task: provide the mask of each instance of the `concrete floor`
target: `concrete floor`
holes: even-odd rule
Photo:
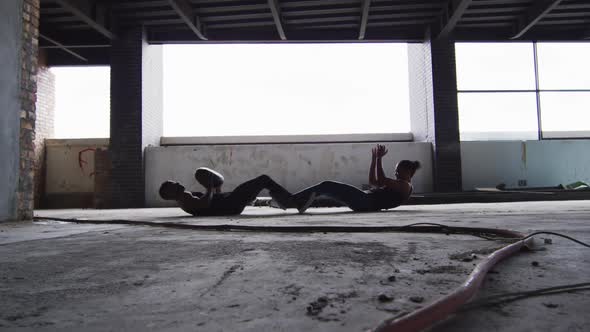
[[[122,225],[89,225],[48,221],[0,225],[0,330],[62,330],[271,331],[365,331],[377,326],[382,320],[412,311],[448,293],[465,279],[481,257],[502,244],[464,235],[405,234],[344,234],[340,233],[290,234],[235,232],[214,232]],[[590,243],[590,205],[588,201],[565,201],[561,202],[535,202],[404,206],[382,213],[354,214],[343,208],[313,208],[304,215],[268,208],[249,207],[241,217],[193,218],[176,209],[100,210],[54,210],[36,211],[36,216],[52,218],[118,219],[205,224],[270,225],[402,225],[418,222],[436,222],[455,226],[496,227],[528,232],[539,230],[558,231]],[[523,299],[518,301],[464,311],[431,329],[438,331],[590,331],[590,291]],[[537,236],[535,251],[523,252],[497,266],[487,278],[475,300],[491,295],[590,281],[590,250],[574,243],[554,236],[552,244],[545,244],[542,239],[550,236]],[[466,260],[473,252],[478,256],[474,261]]]

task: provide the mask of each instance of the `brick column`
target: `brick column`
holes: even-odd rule
[[[454,41],[438,39],[418,44],[410,44],[408,48],[410,81],[410,99],[412,132],[417,140],[430,142],[433,144],[434,188],[436,192],[457,192],[462,190],[458,108]]]
[[[0,155],[3,155],[0,159],[0,221],[16,220],[17,192],[19,179],[20,151],[20,143],[19,139],[20,133],[20,85],[19,74],[21,69],[20,60],[20,50],[22,41],[21,34],[22,18],[21,20],[22,1],[0,1],[0,12],[2,16],[0,23],[0,59],[2,59],[2,66],[0,66],[0,119]]]
[[[21,82],[20,96],[21,102],[20,125],[20,162],[19,181],[17,193],[17,219],[21,220],[32,219],[33,215],[34,199],[34,179],[35,155],[35,128],[36,112],[37,72],[38,57],[39,9],[40,5],[39,0],[23,0],[22,21],[21,68],[20,78]]]
[[[145,203],[145,192],[143,157],[144,148],[149,145],[159,145],[159,140],[162,134],[162,51],[161,46],[150,46],[146,43],[144,27],[130,27],[117,32],[117,39],[113,40],[111,51],[111,101],[110,142],[111,166],[109,186],[109,198],[106,206],[118,208],[126,208],[143,207]]]

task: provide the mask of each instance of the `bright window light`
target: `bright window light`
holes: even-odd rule
[[[590,102],[590,43],[457,43],[456,47],[457,73],[459,96],[460,134],[462,140],[538,139],[539,135],[538,129],[540,116],[542,138],[586,138],[590,136],[590,114],[588,106]],[[535,80],[535,73],[538,78],[538,86]],[[538,54],[535,59],[535,46]]]
[[[576,136],[585,137],[590,137],[590,91],[586,92],[541,92],[540,99],[541,103],[543,136],[548,138],[553,137],[568,136],[567,132],[577,132]]]
[[[164,45],[164,136],[216,136],[384,133],[410,132],[407,49],[406,44],[258,44]]]
[[[470,140],[536,140],[538,136],[538,127],[536,107],[536,96],[535,92],[517,93],[506,93],[499,92],[495,93],[459,93],[459,103],[460,139],[465,141]]]
[[[586,89],[590,90],[590,43],[537,43],[538,55],[539,79],[540,89]]]
[[[457,84],[459,90],[524,90],[535,89],[534,54],[532,43],[457,43],[455,47],[457,68]]]
[[[110,134],[110,67],[52,67],[51,71],[55,74],[55,109],[54,128],[55,138],[108,138]]]

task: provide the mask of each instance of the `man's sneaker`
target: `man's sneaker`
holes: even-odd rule
[[[316,193],[314,192],[312,192],[310,196],[308,198],[303,205],[297,207],[298,210],[300,214],[303,214],[311,205],[315,199],[316,197]]]

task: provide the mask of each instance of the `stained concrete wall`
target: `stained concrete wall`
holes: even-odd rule
[[[17,195],[19,172],[19,163],[20,149],[19,145],[20,125],[20,61],[22,17],[22,1],[18,0],[0,1],[0,59],[2,64],[0,68],[0,154],[0,199],[0,221],[16,219]]]
[[[145,194],[147,206],[170,206],[174,204],[160,200],[157,193],[160,183],[169,179],[180,181],[190,190],[201,191],[201,187],[192,176],[196,167],[205,166],[220,170],[226,177],[225,190],[232,190],[236,185],[261,174],[267,174],[293,192],[323,180],[330,179],[346,182],[361,187],[367,183],[370,149],[375,143],[316,143],[312,144],[264,144],[176,146],[148,147],[145,152],[146,173]],[[581,180],[590,184],[590,140],[552,140],[546,141],[475,141],[461,143],[462,172],[464,176],[463,190],[472,190],[477,187],[493,187],[503,182],[509,187],[518,187],[518,180],[526,180],[528,186],[553,186]],[[108,146],[108,139],[92,140],[48,140],[48,171],[47,194],[58,197],[72,197],[81,193],[91,194],[94,190],[93,177],[93,153],[83,153],[81,168],[79,152],[89,148]],[[393,164],[402,158],[422,161],[423,167],[417,174],[414,181],[416,193],[433,191],[431,143],[415,142],[386,143],[390,151],[385,160],[385,172],[391,175]]]
[[[48,203],[58,204],[57,200],[68,199],[79,201],[78,195],[92,196],[94,193],[94,151],[98,148],[106,148],[109,144],[109,139],[46,139],[47,159],[47,174],[45,182],[45,192]]]
[[[590,182],[590,140],[546,140],[544,141],[473,141],[461,143],[461,152],[463,183],[463,190],[472,190],[477,187],[494,187],[500,183],[504,183],[509,187],[518,187],[518,180],[526,180],[527,186],[532,187],[554,186],[579,181]]]
[[[267,174],[292,192],[328,179],[345,182],[360,187],[368,183],[368,170],[370,162],[370,151],[375,143],[336,143],[332,144],[291,144],[187,146],[149,147],[145,150],[146,192],[146,206],[169,206],[174,204],[160,199],[158,195],[159,185],[166,180],[175,180],[184,184],[191,191],[202,191],[203,189],[194,178],[195,169],[202,166],[213,168],[224,174],[226,181],[223,190],[227,191],[231,190],[240,183],[262,174]],[[393,166],[401,159],[419,160],[424,166],[415,176],[414,185],[416,192],[432,192],[432,152],[430,143],[399,142],[397,143],[384,143],[390,151],[384,160],[384,169],[389,176],[393,176]]]

